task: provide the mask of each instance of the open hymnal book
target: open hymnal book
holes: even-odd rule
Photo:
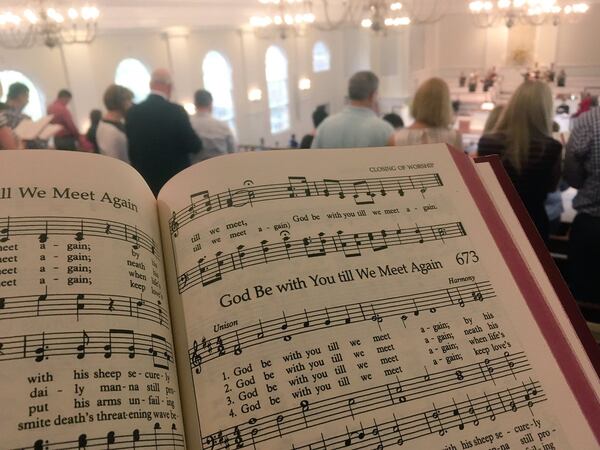
[[[442,144],[417,147],[240,154],[203,161],[171,179],[156,200],[138,173],[122,162],[97,155],[43,151],[0,151],[0,448],[5,449],[287,449],[291,450],[344,449],[589,449],[599,448],[598,354],[553,269],[495,161],[477,163]]]
[[[53,115],[47,115],[37,121],[34,121],[30,119],[25,119],[20,122],[14,131],[19,138],[27,141],[39,139],[42,140],[47,140],[51,138],[63,128],[62,125],[49,123],[53,120]]]

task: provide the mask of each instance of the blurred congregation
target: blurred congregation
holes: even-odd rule
[[[452,13],[432,23],[415,24],[400,30],[380,31],[363,21],[363,27],[265,36],[232,23],[215,13],[216,30],[205,25],[176,27],[175,12],[164,17],[174,25],[163,33],[161,25],[145,25],[141,20],[135,33],[116,19],[114,29],[89,44],[78,44],[75,50],[64,47],[0,51],[0,81],[3,92],[0,114],[0,148],[27,151],[49,148],[102,154],[128,163],[142,175],[156,196],[167,181],[190,165],[215,157],[237,152],[372,147],[388,147],[391,153],[409,145],[446,143],[474,158],[498,154],[530,217],[564,275],[588,322],[600,322],[600,112],[600,52],[595,46],[599,36],[594,27],[600,17],[600,5],[593,5],[581,23],[498,25],[484,29],[472,24],[467,14]],[[24,121],[44,119],[58,126],[53,137],[20,138],[17,127]],[[180,15],[187,16],[194,11],[188,6]],[[44,93],[41,86],[50,86],[55,90]]]

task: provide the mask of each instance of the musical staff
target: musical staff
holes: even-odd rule
[[[0,242],[6,242],[16,237],[23,236],[35,236],[41,244],[51,240],[53,236],[62,236],[71,237],[78,242],[83,242],[89,237],[99,237],[127,242],[135,249],[142,248],[160,258],[160,248],[148,234],[139,230],[134,226],[119,222],[101,219],[91,218],[53,216],[42,216],[20,217],[10,216],[12,217],[0,217],[0,224],[6,224],[0,231]]]
[[[466,236],[466,232],[460,222],[452,222],[427,226],[345,234],[341,230],[334,235],[328,236],[322,233],[315,237],[306,237],[302,239],[294,240],[284,238],[278,242],[261,241],[260,246],[244,248],[238,247],[237,251],[230,253],[217,252],[213,259],[201,258],[195,266],[178,276],[178,290],[182,293],[197,285],[206,286],[221,280],[224,274],[247,268],[253,266],[297,258],[311,258],[324,256],[335,253],[342,253],[347,257],[355,257],[360,256],[362,251],[380,251],[385,250],[389,247],[442,240],[441,230],[445,230],[443,236],[444,240]]]
[[[479,362],[459,368],[464,375],[464,379],[459,379],[455,376],[456,368],[429,374],[429,378],[422,376],[401,380],[379,386],[310,403],[306,401],[297,407],[258,418],[254,417],[247,421],[209,435],[203,439],[204,448],[214,450],[227,449],[226,442],[233,442],[235,438],[254,444],[271,440],[303,430],[326,424],[334,420],[349,418],[356,420],[359,415],[389,407],[474,385],[479,385],[486,381],[478,369],[484,362]],[[512,375],[504,356],[490,360],[498,374],[498,378],[511,377]],[[510,359],[518,373],[532,370],[523,352],[512,355]],[[528,396],[527,402],[531,402],[537,393],[531,384],[527,385],[523,384],[523,388]],[[434,408],[438,412],[430,425],[445,428],[439,408]]]
[[[172,236],[177,237],[180,229],[197,219],[211,213],[227,208],[235,207],[252,206],[256,203],[284,199],[316,197],[336,197],[340,199],[352,199],[356,205],[374,204],[376,196],[385,196],[389,193],[395,193],[403,197],[406,191],[417,190],[423,194],[429,189],[442,186],[442,181],[438,173],[423,174],[392,177],[336,180],[326,179],[315,181],[309,181],[304,177],[296,176],[288,177],[288,183],[260,185],[255,186],[249,183],[242,188],[232,189],[212,195],[206,190],[195,193],[190,196],[190,205],[174,213],[169,221],[169,228]]]
[[[133,430],[130,434],[116,434],[112,431],[101,437],[89,437],[85,434],[79,435],[77,439],[68,441],[56,442],[51,442],[41,439],[34,442],[32,446],[15,448],[10,450],[83,450],[96,448],[106,450],[157,449],[181,449],[185,448],[185,443],[183,434],[178,432],[175,423],[170,427],[170,431],[160,431],[160,424],[156,423],[152,432],[142,433],[137,429]]]
[[[510,398],[515,398],[515,405],[517,410],[523,407],[528,407],[531,412],[534,405],[547,400],[539,382],[532,382],[532,387],[537,394],[526,399],[527,391],[522,385],[490,393],[486,393],[482,396],[459,402],[454,401],[450,404],[407,416],[399,417],[393,414],[391,420],[366,427],[361,427],[335,436],[323,436],[318,440],[302,445],[294,445],[294,450],[323,450],[376,448],[380,449],[401,445],[409,441],[433,434],[443,435],[453,428],[463,429],[466,422],[477,426],[482,419],[491,419],[503,414],[513,412],[503,404]],[[203,449],[213,449],[209,445]]]
[[[390,317],[398,317],[404,325],[418,310],[433,313],[442,308],[455,306],[460,307],[467,303],[484,301],[494,298],[496,295],[489,281],[484,281],[456,286],[451,297],[446,289],[441,289],[379,299],[307,311],[270,320],[261,320],[257,323],[208,339],[202,338],[191,347],[188,352],[192,369],[200,374],[202,365],[222,356],[233,353],[236,348],[240,354],[247,348],[283,339],[289,341],[295,336],[332,327],[347,325],[358,322],[374,322],[378,324]],[[368,314],[364,311],[376,311]]]
[[[85,316],[95,316],[128,317],[153,322],[169,328],[168,314],[160,301],[156,302],[140,298],[118,295],[90,293],[81,294],[65,293],[48,293],[47,288],[39,295],[4,297],[0,298],[0,320],[30,318],[45,316],[76,316],[78,320]]]
[[[89,355],[101,355],[105,358],[111,358],[115,355],[126,355],[131,359],[139,357],[150,357],[154,367],[168,369],[173,360],[173,350],[165,337],[159,335],[138,333],[128,329],[111,329],[107,331],[92,331],[47,333],[11,336],[0,336],[0,363],[10,361],[33,358],[37,363],[51,358],[71,356],[81,360]]]

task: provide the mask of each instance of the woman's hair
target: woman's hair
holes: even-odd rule
[[[491,111],[485,123],[483,131],[483,135],[489,134],[493,132],[496,126],[501,115],[505,108],[505,105],[498,105]]]
[[[448,86],[445,81],[439,78],[431,78],[423,83],[418,89],[414,97],[411,108],[411,114],[415,120],[433,128],[449,128],[452,122],[453,112],[450,97],[450,92]]]
[[[553,112],[553,104],[552,93],[547,83],[535,80],[537,81],[526,81],[515,91],[508,104],[502,113],[493,132],[504,135],[507,143],[505,156],[519,173],[528,159],[531,139],[552,136]]]
[[[108,87],[105,92],[103,100],[106,108],[110,111],[116,111],[125,112],[125,105],[126,101],[131,101],[133,98],[133,92],[127,88],[119,85],[113,84]]]

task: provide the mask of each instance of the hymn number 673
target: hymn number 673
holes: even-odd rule
[[[460,252],[456,254],[456,260],[459,265],[464,265],[473,263],[474,264],[478,262],[479,258],[477,254],[474,250],[470,250],[466,251]]]

